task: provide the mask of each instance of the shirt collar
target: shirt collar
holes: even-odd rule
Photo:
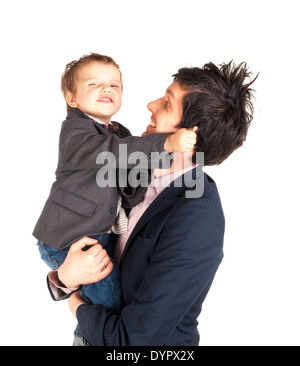
[[[177,170],[171,173],[161,176],[157,178],[155,176],[153,177],[151,182],[150,182],[149,186],[157,188],[163,188],[167,187],[176,179],[180,176],[186,173],[199,165],[197,164],[198,165],[191,164],[191,165],[185,168]]]
[[[104,125],[108,124],[109,125],[113,125],[111,121],[110,121],[107,123],[104,122],[97,118],[93,117],[90,115],[86,113],[84,114],[86,115],[93,120],[100,124]]]

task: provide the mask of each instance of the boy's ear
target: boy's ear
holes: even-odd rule
[[[75,96],[69,91],[66,94],[66,98],[65,98],[68,105],[73,108],[77,108],[78,106],[78,104]]]

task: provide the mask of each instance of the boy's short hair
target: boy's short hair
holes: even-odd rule
[[[253,95],[250,86],[256,79],[257,75],[251,82],[250,77],[252,73],[248,71],[246,63],[242,63],[237,66],[232,61],[227,64],[223,64],[218,67],[211,62],[206,64],[201,68],[193,67],[180,69],[174,76],[174,82],[179,82],[182,88],[189,90],[183,100],[183,113],[179,128],[190,128],[194,126],[198,126],[197,135],[197,142],[194,150],[204,152],[204,165],[214,165],[221,164],[231,153],[242,145],[246,138],[248,132],[248,128],[253,118],[253,114],[254,110],[252,102]],[[248,83],[244,82],[248,79]]]
[[[61,78],[61,90],[65,98],[68,91],[72,93],[73,95],[76,94],[77,84],[77,75],[78,71],[82,65],[85,65],[93,61],[97,61],[108,64],[111,64],[117,68],[120,72],[121,78],[122,83],[122,74],[119,65],[115,62],[113,58],[103,55],[96,53],[92,53],[89,55],[85,55],[81,57],[77,60],[72,61],[67,64],[64,72]],[[67,104],[67,112],[69,113],[73,108]]]

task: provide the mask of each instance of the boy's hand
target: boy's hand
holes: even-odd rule
[[[166,141],[164,146],[165,150],[167,153],[176,152],[193,152],[197,139],[196,131],[199,127],[195,126],[194,127],[190,129],[182,128],[177,131],[173,134],[169,136],[168,137]]]

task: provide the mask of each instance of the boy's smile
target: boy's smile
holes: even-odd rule
[[[99,102],[107,103],[111,103],[114,101],[109,97],[102,97],[97,100]]]
[[[77,83],[75,96],[69,92],[67,93],[66,99],[69,105],[73,108],[78,108],[83,112],[106,123],[108,123],[113,115],[117,113],[121,106],[122,98],[122,84],[120,71],[113,65],[97,61],[92,61],[81,66],[77,74]]]

